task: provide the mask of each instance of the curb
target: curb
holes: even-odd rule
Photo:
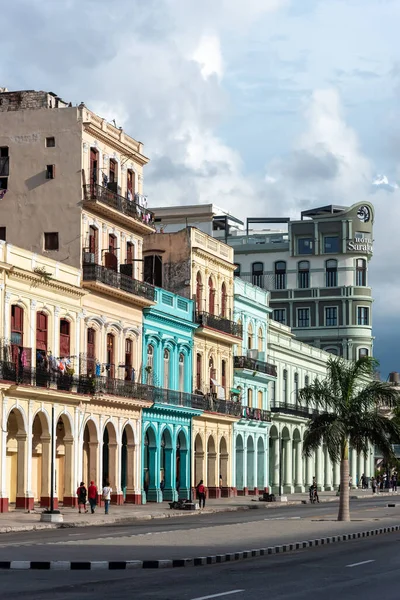
[[[290,552],[303,549],[380,535],[400,531],[400,525],[366,531],[332,536],[257,549],[201,557],[166,560],[100,561],[0,561],[0,570],[86,570],[116,570],[149,569],[192,567],[241,561],[246,559]]]

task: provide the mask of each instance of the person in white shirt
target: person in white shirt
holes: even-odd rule
[[[107,482],[102,491],[102,495],[105,507],[105,514],[109,514],[109,507],[111,499],[112,488],[110,486],[109,482]]]

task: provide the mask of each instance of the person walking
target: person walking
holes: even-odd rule
[[[97,487],[94,482],[95,481],[91,481],[88,490],[88,498],[91,510],[91,514],[94,514],[97,503],[97,499],[98,491]]]
[[[377,482],[374,476],[373,478],[372,476],[371,481],[372,493],[375,494],[377,490]]]
[[[105,514],[109,514],[109,507],[111,499],[112,488],[110,486],[109,482],[107,481],[105,486],[103,487],[102,494],[103,499],[105,507]]]
[[[397,474],[395,471],[392,476],[392,486],[393,492],[397,492]]]
[[[205,508],[205,487],[203,483],[203,480],[200,480],[199,484],[197,486],[197,493],[199,501],[199,506],[201,510],[202,507]],[[203,507],[202,505],[203,503]]]
[[[78,504],[79,513],[83,512],[82,511],[81,508],[86,513],[89,511],[86,509],[87,495],[87,490],[83,481],[82,483],[81,481],[80,485],[77,490]]]

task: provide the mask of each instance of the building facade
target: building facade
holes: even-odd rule
[[[192,393],[193,347],[193,335],[197,326],[194,322],[194,304],[191,300],[156,287],[155,306],[144,309],[143,330],[143,357],[142,382],[156,387],[155,404],[142,411],[142,456],[143,484],[142,501],[176,500],[180,497],[186,499],[190,497],[191,472],[192,418],[202,412],[202,398],[198,398],[198,409]]]
[[[234,284],[234,315],[236,322],[241,324],[243,333],[241,343],[237,345],[234,360],[234,386],[237,391],[243,407],[242,418],[234,424],[232,463],[232,484],[238,495],[256,494],[267,490],[269,485],[269,430],[271,423],[271,414],[268,401],[269,383],[276,380],[276,367],[267,361],[268,322],[270,313],[268,292],[236,278]]]

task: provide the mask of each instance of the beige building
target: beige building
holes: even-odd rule
[[[196,320],[199,325],[194,337],[193,389],[206,395],[210,400],[209,410],[193,420],[192,484],[203,478],[210,497],[232,494],[231,467],[231,456],[229,450],[232,446],[232,426],[241,414],[240,403],[230,401],[233,382],[233,347],[240,342],[241,326],[233,321],[233,251],[225,244],[194,228],[187,228],[172,234],[155,233],[144,238],[144,278],[147,282],[194,300],[196,309]]]

